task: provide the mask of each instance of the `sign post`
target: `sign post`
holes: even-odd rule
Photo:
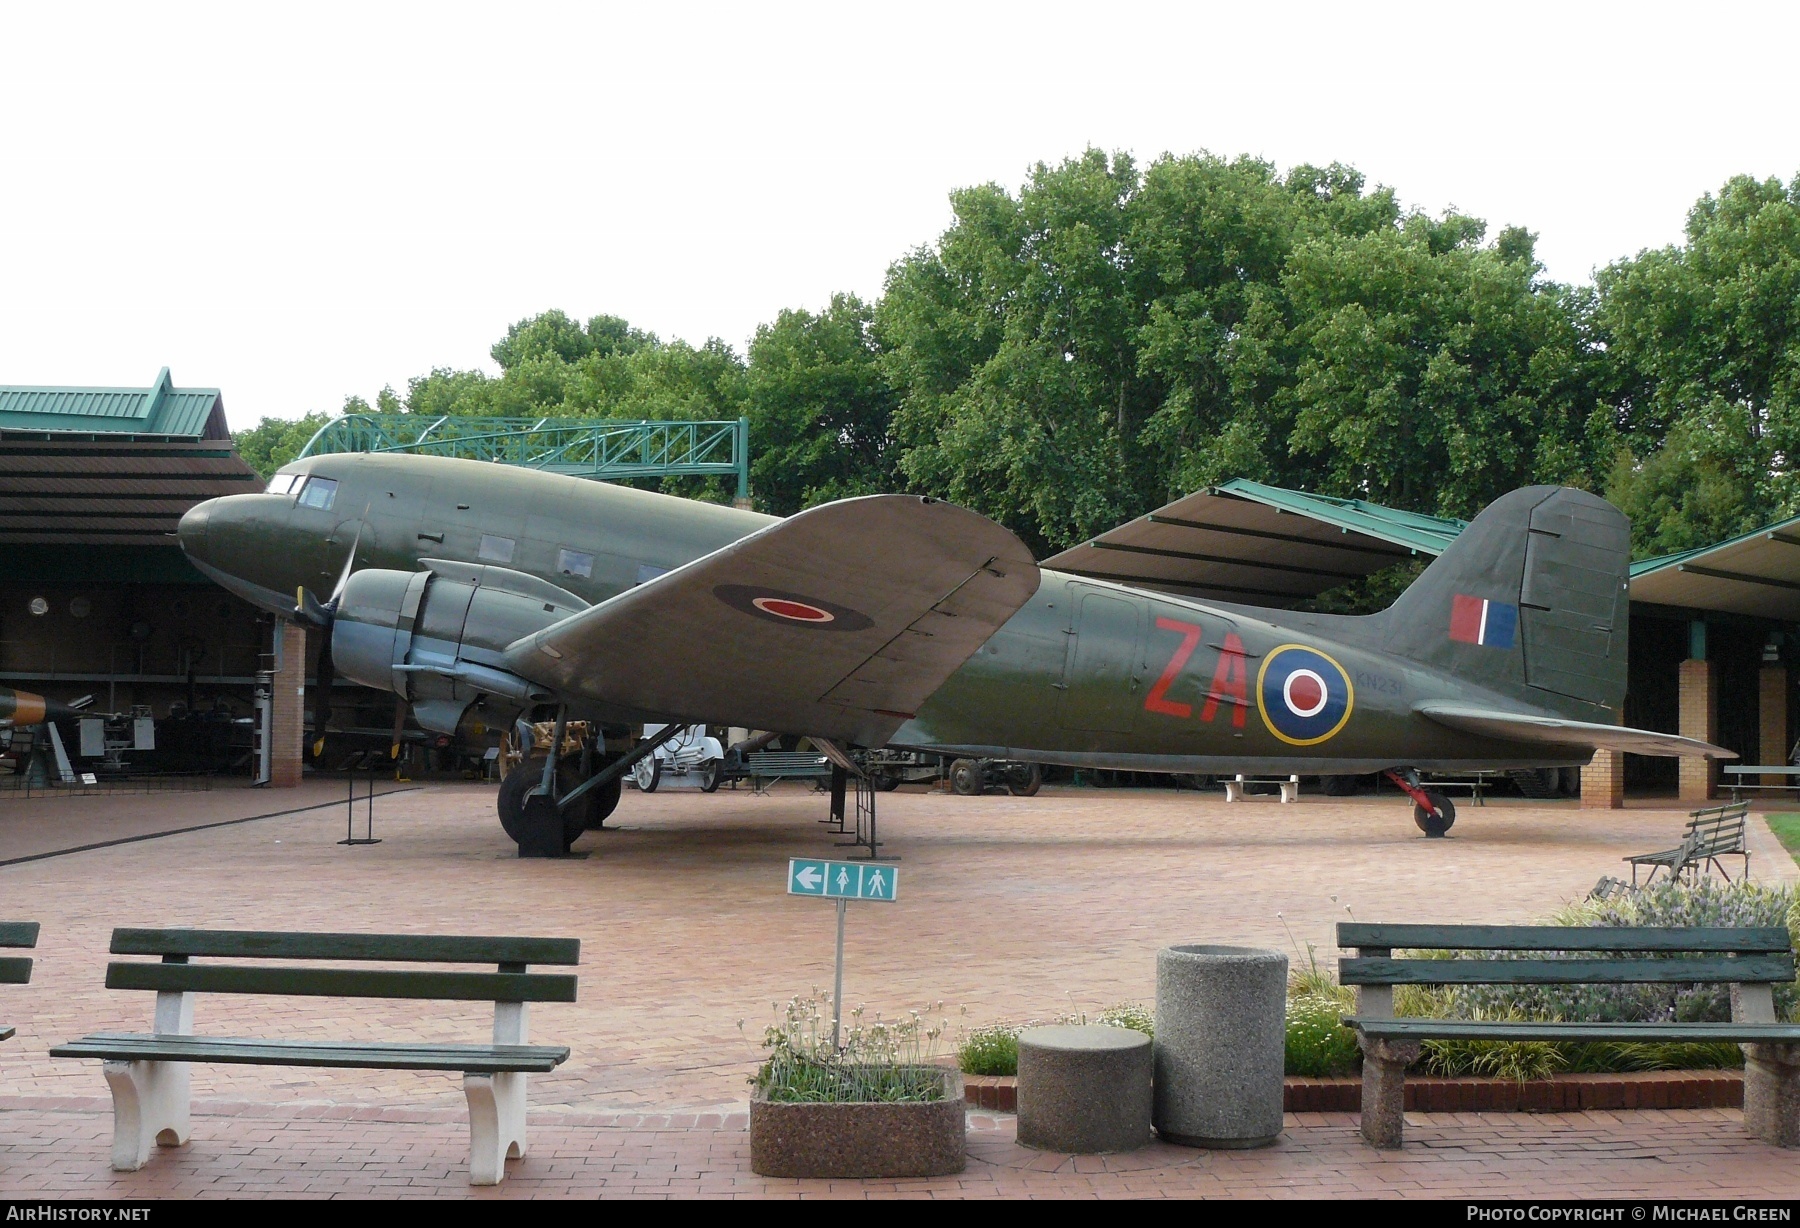
[[[844,934],[847,903],[852,900],[894,902],[897,897],[897,868],[890,865],[810,859],[790,859],[787,878],[787,894],[834,900],[836,904],[836,950],[833,999],[833,1049],[840,1048]]]

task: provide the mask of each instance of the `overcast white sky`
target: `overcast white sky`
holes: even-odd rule
[[[835,289],[877,295],[888,263],[945,228],[952,188],[992,180],[1016,188],[1033,162],[1100,148],[1260,155],[1280,164],[1345,160],[1432,213],[1450,207],[1535,230],[1552,276],[1579,281],[1613,258],[1677,240],[1690,203],[1735,172],[1790,179],[1800,172],[1800,105],[1794,96],[1800,5],[1492,4],[907,4],[759,5],[604,4],[103,6],[0,0],[0,383],[145,385],[166,364],[179,384],[221,387],[234,426],[326,408],[436,366],[492,367],[486,350],[511,321],[545,309],[618,314],[667,338],[720,336],[738,348],[783,306],[820,307]]]

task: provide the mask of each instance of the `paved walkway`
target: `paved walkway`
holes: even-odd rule
[[[1716,1110],[1530,1115],[1408,1114],[1408,1147],[1380,1154],[1362,1144],[1351,1114],[1290,1114],[1285,1135],[1274,1146],[1250,1152],[1200,1151],[1159,1143],[1124,1156],[1072,1157],[1019,1147],[1011,1117],[970,1114],[969,1166],[958,1176],[919,1180],[811,1181],[760,1178],[750,1172],[745,1113],[534,1114],[530,1150],[499,1187],[473,1189],[467,1185],[465,1126],[452,1112],[220,1104],[195,1117],[193,1138],[185,1148],[160,1151],[140,1173],[115,1174],[106,1165],[110,1116],[94,1109],[37,1108],[0,1111],[0,1195],[80,1198],[421,1196],[495,1198],[590,1197],[920,1198],[1278,1197],[1800,1198],[1800,1170],[1790,1154],[1747,1140],[1736,1112]]]
[[[571,1061],[531,1083],[540,1150],[504,1192],[680,1189],[728,1192],[780,1192],[745,1175],[743,1134],[723,1116],[682,1120],[658,1115],[741,1113],[763,1026],[777,1003],[831,981],[832,910],[782,893],[786,858],[840,852],[819,822],[825,798],[792,784],[760,798],[743,791],[626,793],[614,829],[582,838],[583,860],[519,861],[496,823],[491,787],[438,784],[376,801],[376,846],[343,848],[342,811],[330,806],[0,867],[5,916],[44,923],[32,985],[0,987],[0,1018],[20,1029],[0,1050],[0,1172],[5,1189],[136,1191],[133,1181],[182,1181],[185,1188],[375,1189],[364,1181],[465,1193],[461,1081],[441,1074],[196,1066],[192,1083],[205,1115],[195,1145],[140,1178],[113,1178],[104,1161],[110,1119],[96,1062],[48,1059],[49,1046],[93,1030],[145,1028],[151,996],[102,988],[109,932],[115,924],[566,935],[583,939],[581,1001],[533,1008],[533,1039],[571,1045]],[[1668,846],[1684,819],[1676,802],[1604,813],[1521,801],[1462,808],[1451,840],[1424,841],[1396,800],[1306,798],[1294,806],[1163,791],[1047,789],[1034,800],[900,791],[880,798],[885,851],[900,856],[900,903],[851,909],[845,996],[891,1015],[918,1007],[957,1027],[1153,999],[1155,950],[1173,941],[1248,942],[1331,963],[1337,920],[1528,922],[1581,895],[1627,853]],[[1392,1160],[1360,1149],[1344,1120],[1299,1121],[1285,1147],[1243,1158],[1159,1151],[1152,1178],[1107,1170],[1105,1192],[1364,1188],[1356,1182],[1421,1182],[1421,1188],[1473,1192],[1541,1168],[1550,1190],[1675,1191],[1682,1182],[1717,1180],[1743,1193],[1793,1164],[1748,1142],[1727,1113],[1421,1119],[1417,1147]],[[485,1037],[490,1015],[477,1005],[212,996],[199,998],[195,1028],[211,1034],[450,1041]],[[338,785],[323,781],[297,794],[239,791],[153,799],[88,816],[83,798],[49,802],[36,818],[0,817],[0,854],[12,823],[52,824],[67,848],[109,823],[170,830],[327,800]],[[977,1120],[976,1163],[952,1190],[1073,1192],[1021,1171],[1005,1125]],[[1758,855],[1759,878],[1778,863]]]

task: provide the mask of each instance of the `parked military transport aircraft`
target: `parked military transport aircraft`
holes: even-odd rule
[[[1550,486],[1520,489],[1493,502],[1387,611],[1358,618],[1224,605],[1042,570],[1016,535],[981,515],[931,498],[891,494],[831,502],[784,519],[612,485],[480,462],[389,454],[316,456],[285,467],[263,492],[200,503],[180,522],[180,544],[202,572],[264,609],[309,623],[329,636],[323,669],[401,696],[424,728],[449,733],[466,721],[502,726],[543,705],[605,731],[589,752],[513,773],[500,789],[501,819],[516,840],[554,828],[567,843],[617,805],[621,775],[654,746],[634,736],[644,723],[721,723],[809,736],[847,766],[846,747],[889,745],[951,755],[1163,772],[1389,773],[1411,797],[1420,829],[1441,836],[1455,818],[1448,799],[1419,787],[1418,769],[1462,771],[1586,763],[1597,746],[1648,754],[1731,756],[1718,746],[1617,725],[1626,684],[1628,521],[1593,494]]]

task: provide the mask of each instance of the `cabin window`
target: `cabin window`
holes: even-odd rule
[[[654,579],[666,573],[669,569],[649,564],[640,564],[637,570],[637,584],[642,584]]]
[[[557,570],[564,575],[591,579],[594,560],[594,555],[564,548],[558,551]]]
[[[328,510],[332,507],[338,485],[337,481],[321,477],[310,477],[306,482],[297,500],[299,506],[323,510]]]
[[[504,564],[512,563],[516,542],[512,539],[498,536],[482,534],[478,554],[481,561]]]
[[[302,479],[303,475],[290,473],[277,473],[270,479],[266,488],[266,493],[280,494],[284,495],[290,493]]]

